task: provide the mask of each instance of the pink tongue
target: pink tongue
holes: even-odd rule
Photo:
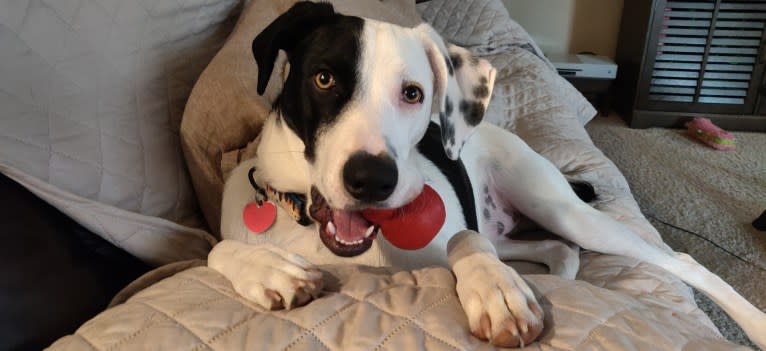
[[[336,227],[336,233],[337,237],[347,242],[354,242],[364,238],[366,231],[372,224],[366,220],[357,212],[332,210],[332,216],[333,222]]]

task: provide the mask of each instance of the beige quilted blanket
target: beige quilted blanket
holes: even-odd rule
[[[377,350],[463,350],[492,348],[471,337],[454,289],[454,276],[444,268],[428,268],[412,272],[353,266],[324,266],[326,286],[323,297],[304,307],[288,311],[264,311],[240,297],[225,278],[198,261],[161,268],[134,283],[115,299],[115,305],[51,346],[50,350]],[[499,0],[435,0],[418,6],[419,13],[450,40],[490,59],[499,70],[495,91],[487,119],[514,132],[568,174],[592,182],[601,196],[597,207],[637,230],[650,242],[664,246],[658,234],[641,215],[622,175],[592,144],[582,125],[596,113],[582,97],[551,68],[527,34],[510,19]],[[546,275],[525,275],[545,311],[545,330],[538,342],[527,346],[525,350],[734,350],[739,348],[723,339],[707,317],[696,307],[689,288],[655,266],[630,259],[593,253],[581,254],[581,270],[575,282]],[[195,137],[184,140],[193,169],[221,174],[222,154],[248,145],[241,130],[257,130],[258,112],[266,110],[252,89],[253,62],[248,50],[254,29],[265,26],[252,20],[269,21],[276,8],[286,8],[292,0],[266,2],[254,0],[222,50],[208,68],[201,79],[194,92],[184,118],[184,128],[195,130],[193,120],[207,126],[208,137],[194,145]],[[407,19],[414,7],[402,5],[409,1],[369,0],[354,2],[335,0],[348,10],[385,5],[390,10],[379,14]],[[217,138],[223,134],[210,124],[226,118],[225,111],[248,123],[229,135],[240,138],[224,148]],[[192,173],[197,185],[219,186],[220,179]],[[202,158],[209,150],[214,162]],[[400,11],[391,11],[392,6],[402,6]],[[209,191],[210,198],[221,195]]]
[[[140,292],[124,303],[111,308],[81,327],[76,334],[59,340],[50,350],[378,350],[457,350],[492,349],[471,336],[454,289],[455,279],[447,269],[428,268],[411,272],[396,272],[366,267],[325,267],[328,285],[324,296],[304,307],[289,311],[268,312],[263,310],[240,297],[225,278],[211,269],[200,267],[183,271]],[[525,350],[733,350],[738,349],[719,337],[708,320],[694,304],[688,289],[653,266],[621,258],[586,253],[583,257],[583,273],[578,281],[565,281],[549,275],[526,275],[545,312],[545,330],[539,342],[528,346]]]

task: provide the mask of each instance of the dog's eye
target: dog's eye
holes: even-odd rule
[[[314,76],[314,80],[315,84],[319,89],[326,90],[334,87],[336,83],[333,75],[327,71],[320,71]]]
[[[422,91],[418,86],[412,85],[407,85],[402,91],[402,96],[405,102],[411,104],[422,103],[424,98]]]

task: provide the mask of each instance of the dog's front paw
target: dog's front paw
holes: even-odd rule
[[[510,267],[500,261],[492,255],[482,253],[478,253],[463,258],[452,266],[457,279],[457,292],[468,319],[472,334],[478,338],[490,342],[494,345],[504,347],[521,347],[532,342],[539,336],[543,329],[543,312],[526,282]]]
[[[241,295],[267,309],[289,309],[303,305],[317,297],[322,287],[322,272],[300,256],[271,245],[250,245],[234,241],[227,240],[220,243],[214,247],[208,258],[208,266],[216,270],[228,278],[232,283],[235,290]]]

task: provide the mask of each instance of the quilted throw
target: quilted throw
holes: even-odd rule
[[[212,269],[201,267],[183,271],[140,292],[124,303],[111,308],[85,324],[73,335],[60,339],[48,349],[58,351],[165,350],[490,350],[495,348],[472,337],[454,289],[454,276],[445,268],[429,268],[409,272],[353,266],[324,266],[327,286],[322,297],[306,306],[289,311],[265,311],[239,296],[228,281]],[[591,254],[583,257],[582,267],[587,273],[577,281],[565,281],[549,275],[526,275],[545,312],[545,330],[538,341],[521,350],[570,351],[593,350],[698,351],[748,350],[729,343],[717,335],[709,321],[693,303],[688,289],[653,266],[615,257]]]
[[[179,126],[186,100],[197,77],[223,42],[239,8],[237,0],[14,0],[0,2],[0,155],[0,170],[16,180],[93,231],[149,262],[159,264],[186,258],[203,257],[213,241],[206,233],[191,228],[203,225],[179,145]],[[184,242],[189,242],[190,251],[181,250]]]

